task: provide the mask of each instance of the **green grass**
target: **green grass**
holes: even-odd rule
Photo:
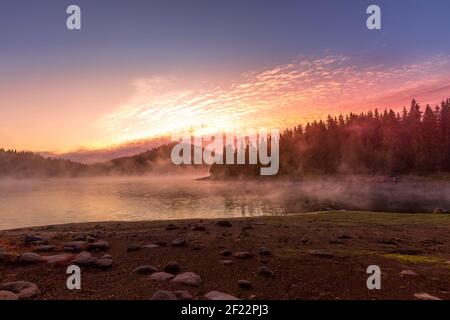
[[[404,263],[423,264],[440,264],[444,262],[445,260],[441,258],[430,256],[411,255],[397,254],[385,254],[384,257],[394,259]]]

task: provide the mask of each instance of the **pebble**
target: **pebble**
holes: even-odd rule
[[[235,258],[242,259],[246,259],[255,257],[254,256],[254,254],[249,252],[238,252],[234,254]]]
[[[41,256],[35,253],[27,252],[28,253],[24,253],[19,256],[18,261],[19,263],[28,264],[36,264],[44,261],[44,258]]]
[[[229,266],[234,264],[234,261],[230,260],[221,260],[223,261],[219,261],[223,264]]]
[[[71,262],[75,256],[73,255],[75,254],[58,254],[56,255],[48,256],[44,257],[44,258],[48,265],[49,264],[55,265],[62,264],[67,264]]]
[[[103,269],[112,267],[113,263],[113,260],[111,259],[106,259],[100,258],[102,259],[98,259],[95,261],[95,265],[100,268],[104,268]]]
[[[174,276],[175,275],[164,272],[154,272],[150,277],[151,280],[161,281],[165,281],[173,278]]]
[[[404,270],[400,272],[400,275],[415,276],[419,275],[415,272],[411,270]]]
[[[222,251],[221,250],[220,255],[224,256],[228,256],[232,255],[232,251],[227,249],[226,249]]]
[[[171,261],[167,263],[164,269],[164,271],[166,271],[168,273],[174,274],[179,272],[181,269],[180,265],[175,261]]]
[[[197,287],[201,285],[202,281],[200,276],[192,272],[186,272],[176,276],[171,282],[176,283],[191,286],[195,286]]]
[[[414,297],[421,300],[441,300],[440,298],[430,295],[427,293],[418,293],[414,294]]]
[[[63,244],[63,247],[65,251],[74,252],[78,252],[83,250],[85,245],[85,242],[83,241],[72,241]]]
[[[18,300],[19,298],[20,297],[16,294],[10,291],[0,291],[0,301],[13,300]]]
[[[228,294],[217,291],[211,291],[206,294],[205,295],[204,297],[209,300],[239,300],[238,298]]]
[[[74,264],[80,266],[86,266],[95,264],[95,263],[97,259],[91,255],[92,254],[86,251],[83,251],[76,256],[72,262]]]
[[[222,227],[232,227],[232,223],[230,221],[226,220],[220,220],[216,222],[216,225]]]
[[[149,245],[145,245],[144,248],[156,248],[161,247],[157,244],[147,244]]]
[[[252,285],[250,281],[246,280],[239,280],[238,282],[238,286],[243,289],[248,289],[252,288]]]
[[[171,230],[176,230],[180,228],[179,226],[173,224],[169,224],[166,228],[166,230],[170,231]]]
[[[139,267],[138,267],[133,270],[134,273],[145,274],[150,274],[160,271],[156,267],[148,265],[144,265]]]
[[[105,251],[109,249],[110,245],[107,241],[103,240],[100,240],[95,242],[87,244],[87,250],[90,251]]]
[[[130,244],[129,246],[128,244],[127,251],[137,251],[141,249],[141,246],[137,244]]]
[[[173,292],[165,290],[159,290],[155,292],[151,298],[151,300],[178,300],[177,296]]]
[[[186,246],[186,241],[183,239],[176,239],[172,241],[172,245],[178,247]]]
[[[272,277],[274,273],[273,272],[273,271],[266,266],[260,266],[258,269],[258,274],[268,277]]]
[[[36,284],[30,282],[24,281],[13,281],[15,282],[11,282],[0,284],[0,291],[9,291],[14,293],[17,294],[19,299],[25,299],[34,297],[40,293],[38,288]]]
[[[174,291],[173,293],[175,294],[178,300],[193,300],[193,298],[192,294],[188,291]]]

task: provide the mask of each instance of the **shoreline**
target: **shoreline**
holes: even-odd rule
[[[37,285],[39,292],[24,299],[149,299],[160,290],[173,292],[186,291],[192,299],[203,300],[209,291],[219,291],[241,299],[415,299],[415,294],[424,292],[442,299],[450,299],[450,280],[448,276],[450,265],[450,215],[438,214],[403,214],[330,211],[291,215],[224,219],[201,219],[127,222],[94,222],[14,229],[0,232],[0,285],[5,282],[24,281]],[[79,290],[69,290],[65,287],[67,266],[74,263],[76,256],[81,264],[83,287]],[[368,276],[365,267],[376,264],[383,270],[382,290],[368,290],[365,284]],[[198,283],[185,284],[174,281],[177,275],[191,272],[201,279]],[[167,279],[158,278],[162,272],[168,273]],[[80,252],[83,252],[85,260],[79,258]]]

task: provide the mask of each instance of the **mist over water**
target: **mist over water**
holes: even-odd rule
[[[450,182],[413,180],[405,182],[375,181],[356,179],[339,179],[331,178],[306,181],[199,181],[193,176],[152,176],[142,177],[14,180],[0,180],[0,230],[23,227],[76,222],[158,220],[196,218],[241,217],[267,215],[280,215],[325,210],[351,210],[397,212],[431,212],[436,208],[450,210]]]

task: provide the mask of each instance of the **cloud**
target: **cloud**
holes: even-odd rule
[[[336,55],[330,55],[315,59],[301,57],[286,64],[274,66],[265,70],[246,72],[230,83],[220,86],[209,84],[199,88],[193,84],[185,84],[190,80],[173,77],[157,77],[135,80],[135,95],[126,103],[113,112],[101,118],[99,123],[102,128],[116,137],[116,142],[133,140],[151,136],[175,133],[184,130],[190,130],[198,134],[215,132],[224,130],[233,131],[242,131],[289,127],[301,122],[321,119],[330,114],[365,111],[369,108],[401,107],[414,97],[424,103],[436,103],[445,98],[450,84],[450,55],[439,55],[420,62],[395,66],[373,65],[354,58]]]

